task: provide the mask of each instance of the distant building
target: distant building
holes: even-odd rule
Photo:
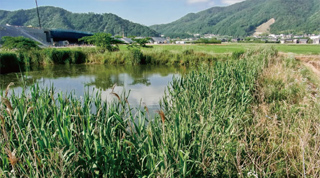
[[[160,37],[152,37],[150,41],[154,44],[167,44],[169,41],[167,39]]]
[[[132,39],[128,38],[124,38],[126,37],[118,39],[122,41],[126,44],[130,44],[133,43]]]
[[[278,39],[276,38],[268,38],[266,41],[270,43],[277,43],[278,41]]]
[[[308,39],[299,39],[299,44],[307,44],[308,43]]]
[[[320,44],[320,38],[314,38],[313,40],[313,44]]]
[[[240,38],[235,38],[237,39],[231,39],[231,42],[236,42],[240,41]]]
[[[176,41],[176,44],[186,44],[186,42],[184,41]]]
[[[290,43],[288,44],[293,43],[294,43],[294,40],[292,39],[283,39],[279,42],[281,42],[281,44]]]

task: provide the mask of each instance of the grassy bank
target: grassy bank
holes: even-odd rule
[[[67,177],[225,177],[301,177],[305,174],[310,177],[319,177],[318,161],[320,157],[318,150],[319,146],[319,92],[318,79],[305,67],[293,59],[280,59],[275,50],[248,51],[239,59],[220,60],[208,67],[204,66],[202,70],[192,72],[181,78],[174,79],[168,88],[167,93],[161,102],[162,109],[157,117],[150,119],[147,109],[133,113],[125,95],[114,94],[119,100],[109,105],[103,103],[98,92],[95,98],[86,94],[83,98],[75,98],[73,94],[65,95],[60,94],[56,95],[53,88],[42,90],[36,86],[32,87],[29,95],[16,96],[8,89],[10,95],[6,96],[7,90],[2,93],[1,101],[0,176],[9,177],[14,176]]]
[[[207,63],[211,63],[217,60],[217,56],[201,52],[197,52],[191,49],[189,49],[177,52],[173,52],[166,50],[160,50],[144,51],[137,49],[127,50],[129,49],[113,52],[100,52],[95,48],[64,48],[60,49],[52,48],[47,48],[42,50],[20,51],[14,51],[8,52],[4,51],[0,51],[0,55],[1,73],[14,72],[25,69],[31,66],[59,64],[77,64],[86,63],[88,64],[93,63],[106,64],[129,65],[151,64],[154,65],[183,65]]]
[[[151,48],[134,49],[128,50],[126,45],[120,45],[120,51],[112,52],[105,52],[101,53],[98,49],[90,47],[88,48],[48,48],[40,50],[20,51],[14,51],[8,52],[4,51],[0,51],[0,73],[15,72],[33,65],[64,64],[95,63],[106,64],[134,65],[143,64],[170,65],[174,64],[181,65],[209,63],[217,59],[226,58],[232,54],[251,49],[264,48],[268,48],[272,47],[276,49],[280,52],[299,54],[305,54],[320,55],[320,45],[294,45],[272,44],[241,44],[227,43],[229,44],[213,45],[155,45]]]

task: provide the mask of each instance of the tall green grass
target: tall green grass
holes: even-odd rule
[[[273,49],[263,49],[255,51],[249,51],[241,55],[240,59],[219,60],[208,66],[204,65],[202,70],[192,72],[180,78],[174,78],[161,102],[161,109],[158,116],[150,119],[147,108],[133,112],[127,100],[128,95],[112,93],[117,101],[110,104],[103,102],[98,92],[93,96],[86,94],[78,99],[72,93],[68,94],[55,93],[54,88],[41,89],[37,86],[31,87],[29,94],[23,92],[21,96],[16,96],[9,90],[2,92],[1,103],[0,168],[0,176],[10,177],[173,177],[270,177],[303,176],[303,170],[309,176],[319,175],[317,170],[313,168],[319,155],[316,151],[318,147],[318,126],[311,126],[320,122],[317,118],[319,111],[314,110],[308,113],[299,111],[300,105],[290,109],[293,104],[306,104],[314,109],[318,106],[319,97],[312,102],[302,101],[305,94],[304,85],[297,85],[290,79],[288,84],[282,85],[286,80],[271,81],[270,73],[277,74],[272,67],[277,65],[277,51]],[[290,61],[282,65],[290,69],[285,74],[289,76],[289,71],[296,71],[298,65]],[[284,89],[289,98],[285,98],[272,92],[283,93]],[[269,109],[267,113],[261,111],[266,103]],[[270,85],[275,87],[282,86],[279,92]],[[299,113],[303,120],[298,120]],[[307,118],[312,116],[311,123]],[[285,124],[284,131],[281,124]]]
[[[217,59],[217,57],[209,54],[200,52],[196,52],[192,50],[186,50],[178,52],[170,52],[166,50],[143,51],[139,49],[124,50],[120,51],[112,52],[105,52],[101,53],[95,48],[78,48],[72,49],[64,48],[60,49],[52,48],[48,48],[40,50],[25,51],[5,52],[0,52],[1,56],[1,65],[4,72],[10,68],[5,66],[13,65],[17,66],[18,62],[22,67],[21,71],[26,67],[30,67],[35,66],[53,64],[78,64],[85,63],[89,64],[92,63],[107,64],[130,65],[152,64],[153,65],[185,65],[194,64],[211,63]]]
[[[17,57],[15,53],[11,52],[0,52],[0,74],[3,73],[15,72],[19,72],[20,65],[22,64]]]

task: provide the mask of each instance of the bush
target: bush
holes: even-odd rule
[[[86,60],[86,56],[82,51],[67,49],[47,49],[45,50],[44,51],[44,55],[50,63],[59,64],[77,64],[84,63]]]
[[[242,51],[235,51],[234,53],[233,51],[231,58],[234,59],[238,59],[246,52]]]
[[[23,36],[18,37],[4,36],[1,40],[2,47],[6,49],[10,49],[27,50],[36,49],[40,49],[38,45],[40,45],[41,44],[37,42],[28,38],[22,37]]]
[[[0,73],[18,72],[20,68],[20,63],[18,59],[16,54],[11,52],[0,52]]]

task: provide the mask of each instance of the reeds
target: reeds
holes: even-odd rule
[[[1,73],[16,72],[32,66],[54,64],[78,64],[85,63],[89,64],[94,63],[104,64],[131,65],[151,64],[154,65],[190,65],[206,63],[212,63],[217,60],[217,58],[207,53],[199,52],[194,52],[190,53],[187,51],[181,51],[176,53],[170,52],[166,50],[162,51],[156,50],[142,51],[139,49],[126,50],[113,52],[105,52],[103,53],[97,52],[95,48],[64,48],[62,49],[50,48],[40,50],[7,52],[0,52],[0,60],[3,65],[1,69]]]
[[[311,93],[318,92],[317,88],[305,89],[312,84],[306,73],[300,74],[299,65],[287,65],[277,58],[276,52],[272,49],[263,49],[256,51],[249,51],[241,55],[240,59],[219,61],[198,71],[194,71],[180,78],[175,78],[168,87],[167,93],[161,102],[161,108],[154,118],[148,118],[147,109],[134,111],[126,101],[127,95],[119,95],[112,91],[118,100],[109,104],[103,102],[99,93],[90,96],[87,92],[82,98],[76,98],[73,93],[63,95],[51,89],[41,89],[36,85],[31,87],[29,97],[23,93],[18,97],[8,89],[6,97],[1,98],[0,116],[2,131],[0,138],[0,175],[7,177],[171,177],[246,177],[250,176],[271,177],[303,176],[305,170],[306,176],[319,177],[319,123],[319,98]],[[301,84],[290,77],[290,71],[298,75],[297,81],[306,81]],[[285,89],[286,97],[274,93]],[[10,105],[11,114],[5,111]],[[276,92],[278,85],[284,86]],[[281,75],[280,71],[284,71],[286,75]],[[281,63],[282,67],[277,68]]]

